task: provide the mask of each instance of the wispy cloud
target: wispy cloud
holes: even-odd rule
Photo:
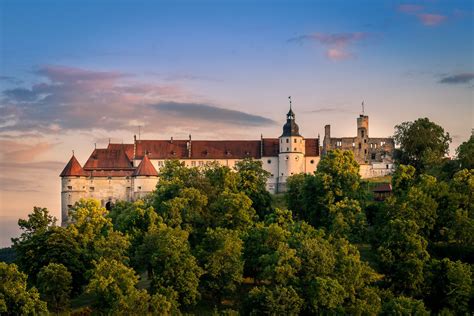
[[[23,81],[17,78],[10,76],[0,75],[0,81],[2,81],[7,82],[11,84],[18,85],[23,83]]]
[[[448,84],[462,84],[469,83],[474,80],[474,73],[470,72],[472,73],[463,73],[452,75],[445,76],[439,80],[439,83]]]
[[[415,4],[402,4],[397,7],[397,11],[409,15],[414,16],[424,25],[429,27],[433,27],[441,24],[446,21],[448,17],[444,15],[432,13],[427,13],[424,6]]]
[[[2,161],[19,162],[29,162],[34,160],[38,156],[47,152],[57,145],[59,144],[55,143],[41,142],[35,144],[31,144],[25,143],[18,141],[4,140],[0,140],[0,148],[2,148],[0,152],[2,157]]]
[[[155,105],[155,108],[162,112],[166,112],[170,115],[175,115],[184,118],[190,118],[224,122],[236,125],[244,124],[247,125],[268,125],[276,123],[274,121],[264,117],[233,110],[226,109],[205,104],[187,103],[166,102],[162,102]]]
[[[424,9],[424,7],[420,5],[412,4],[402,4],[397,7],[398,12],[399,11],[405,13],[409,13],[409,14],[418,12]]]
[[[3,90],[3,98],[0,103],[0,134],[16,132],[29,133],[39,132],[44,133],[55,133],[68,130],[81,130],[102,129],[110,131],[117,130],[129,130],[135,121],[147,126],[148,131],[162,132],[167,128],[175,128],[191,122],[185,120],[190,119],[195,127],[207,128],[210,122],[216,123],[216,117],[227,124],[250,126],[257,124],[271,124],[272,120],[242,112],[231,110],[201,101],[191,93],[186,91],[176,84],[156,84],[148,82],[142,82],[132,75],[119,72],[89,70],[71,67],[47,65],[33,71],[38,77],[39,82],[29,87],[20,87]]]
[[[326,47],[326,56],[330,59],[335,61],[347,59],[354,56],[348,49],[349,46],[365,39],[370,35],[364,32],[338,33],[321,33],[317,32],[312,34],[307,35],[303,35],[296,37],[288,39],[287,42],[293,43],[291,42],[302,43],[308,41],[316,42]]]
[[[436,26],[444,22],[447,18],[447,16],[436,14],[422,13],[424,14],[418,14],[417,17],[422,23],[423,25],[428,26]]]

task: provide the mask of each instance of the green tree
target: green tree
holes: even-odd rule
[[[474,169],[474,134],[472,134],[468,140],[464,142],[457,148],[456,152],[457,156],[457,160],[459,161],[461,168],[466,169]]]
[[[273,287],[263,286],[253,287],[248,294],[244,307],[244,314],[255,315],[299,315],[304,303],[294,288],[290,286],[277,286]]]
[[[383,304],[381,315],[394,316],[406,316],[417,315],[424,316],[424,315],[428,316],[429,314],[424,305],[423,301],[414,299],[410,297],[403,296],[399,296],[390,300]]]
[[[83,249],[72,234],[65,228],[54,226],[43,232],[39,232],[29,236],[21,241],[15,241],[13,247],[17,255],[17,262],[22,271],[28,274],[30,280],[34,283],[36,283],[37,276],[42,267],[46,266],[51,263],[63,264],[72,275],[73,279],[73,291],[77,293],[85,282],[85,272],[89,269],[90,264],[85,258]]]
[[[135,287],[138,281],[138,277],[133,270],[116,260],[101,259],[94,264],[94,268],[91,272],[91,277],[89,283],[86,288],[86,292],[92,295],[94,299],[93,305],[99,312],[107,314],[138,314],[145,315],[148,311],[150,298],[146,290],[139,290]]]
[[[426,118],[420,118],[413,122],[403,122],[402,124],[395,126],[395,133],[394,138],[399,147],[396,151],[395,157],[397,162],[401,164],[410,165],[414,166],[417,171],[421,173],[440,163],[442,159],[448,152],[451,139],[449,133],[445,133],[444,129],[440,126]]]
[[[473,276],[471,269],[469,265],[460,261],[452,261],[447,258],[440,260],[433,259],[427,266],[427,272],[428,294],[426,299],[433,311],[438,312],[443,309],[448,309],[456,314],[468,314],[470,310],[469,303],[474,297]]]
[[[262,168],[262,162],[258,160],[248,159],[244,159],[244,160],[237,162],[235,166],[238,175],[237,182],[237,190],[246,194],[252,201],[252,206],[255,210],[258,216],[262,219],[270,212],[272,208],[271,204],[272,200],[270,193],[266,190],[266,184],[270,174]]]
[[[196,303],[200,295],[198,290],[199,280],[204,271],[199,267],[195,258],[191,253],[190,247],[188,241],[189,233],[179,228],[172,228],[162,224],[159,228],[150,231],[145,235],[144,242],[139,248],[137,253],[138,259],[142,267],[146,267],[152,280],[151,287],[154,294],[161,288],[170,288],[176,291],[179,296],[179,302],[185,305],[192,305]]]
[[[316,171],[313,176],[308,175],[304,176],[297,175],[289,178],[288,182],[290,192],[287,196],[289,207],[299,208],[293,210],[297,218],[305,220],[317,228],[322,227],[329,228],[332,222],[329,218],[330,206],[346,198],[360,200],[362,196],[360,185],[359,165],[355,160],[353,153],[350,151],[334,150],[328,152],[321,160]]]
[[[39,294],[36,288],[27,289],[27,275],[19,271],[15,264],[7,264],[0,261],[0,313],[3,315],[31,315],[47,313],[46,303],[40,300]]]
[[[224,191],[219,196],[214,203],[210,205],[211,212],[213,219],[213,227],[222,227],[232,229],[245,230],[252,225],[256,217],[256,213],[252,206],[252,200],[246,195],[243,192],[235,193]]]
[[[69,309],[69,301],[72,288],[72,275],[63,264],[50,263],[49,265],[43,267],[39,272],[37,281],[38,289],[41,294],[41,298],[47,302],[49,310],[58,313]]]
[[[242,255],[243,247],[243,243],[239,236],[239,232],[223,228],[210,229],[209,227],[204,238],[196,250],[198,259],[205,272],[202,277],[201,282],[205,292],[209,293],[211,297],[215,297],[219,303],[223,296],[233,294],[242,281],[243,271],[243,260]]]
[[[394,290],[398,293],[405,293],[413,295],[419,295],[423,286],[424,278],[424,268],[425,264],[429,258],[429,254],[426,250],[427,245],[427,241],[418,234],[419,228],[417,224],[412,220],[395,219],[389,221],[382,231],[382,240],[377,250],[382,271],[386,274],[386,279]]]
[[[329,223],[328,232],[340,238],[346,238],[354,242],[360,242],[366,239],[367,224],[365,214],[362,210],[358,201],[346,198],[334,204],[329,207]]]

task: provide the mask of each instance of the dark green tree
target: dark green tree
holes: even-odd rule
[[[414,299],[410,297],[403,296],[399,296],[388,301],[384,303],[382,308],[381,315],[394,316],[409,316],[414,315],[427,316],[430,314],[425,307],[423,301]]]
[[[263,286],[253,287],[248,294],[244,307],[244,314],[255,315],[299,315],[300,312],[303,306],[303,299],[300,298],[296,290],[290,286],[277,286],[273,287]]]
[[[394,138],[399,147],[396,151],[395,160],[400,164],[410,165],[414,166],[417,171],[421,173],[441,163],[443,158],[448,152],[451,139],[450,135],[440,126],[426,118],[420,118],[412,122],[403,122],[402,124],[395,126],[395,133]]]
[[[39,292],[35,288],[27,289],[27,275],[19,271],[15,264],[7,264],[0,261],[0,313],[3,315],[24,315],[47,314],[46,302],[40,300]]]
[[[457,156],[457,160],[458,160],[462,169],[474,169],[474,134],[472,134],[468,140],[464,142],[457,148],[456,152]]]
[[[37,285],[42,299],[46,301],[48,306],[49,311],[57,313],[67,311],[69,308],[70,298],[72,287],[72,276],[65,266],[61,264],[51,263],[41,269],[38,275]]]
[[[145,235],[144,242],[139,248],[137,254],[137,262],[140,262],[142,267],[147,268],[152,281],[151,286],[152,292],[155,293],[162,288],[170,288],[178,293],[180,303],[189,306],[195,304],[201,295],[198,290],[199,280],[204,271],[198,266],[196,258],[192,255],[188,239],[189,233],[179,228],[173,228],[162,225],[156,229],[150,231]]]
[[[239,236],[239,232],[223,228],[210,229],[209,227],[201,243],[196,249],[197,257],[205,272],[201,279],[202,288],[212,299],[216,299],[219,304],[221,299],[227,295],[233,294],[242,281],[243,277],[243,266],[244,264],[242,256],[243,248],[243,243]]]

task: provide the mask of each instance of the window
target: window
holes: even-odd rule
[[[68,190],[72,190],[72,186],[68,186],[68,188],[67,186]]]
[[[295,160],[299,160],[299,157],[297,156],[296,155]]]
[[[374,153],[371,154],[371,159],[374,160],[376,159],[376,154]]]
[[[289,158],[288,154],[286,157],[286,160],[290,159]]]
[[[289,143],[289,139],[286,139],[286,143]]]
[[[157,163],[159,167],[163,166],[163,161],[158,161],[158,163]]]
[[[381,141],[380,144],[380,146],[384,146],[385,145],[385,141]]]
[[[294,151],[297,151],[297,148],[295,146]]]
[[[293,175],[293,172],[291,172],[291,175]]]
[[[107,179],[110,180],[113,178],[110,176],[108,176]]]
[[[386,168],[387,169],[389,169],[389,165],[387,163]]]
[[[140,186],[138,186],[138,190],[141,190],[143,188]]]
[[[355,147],[355,142],[353,142],[352,145],[352,147]]]
[[[274,174],[271,174],[272,179],[274,176]]]
[[[367,149],[366,150],[365,148],[364,153],[367,154]]]
[[[281,173],[281,176],[285,175],[283,174],[285,173]]]
[[[365,133],[363,129],[361,132],[361,137],[364,137],[365,135]]]
[[[267,161],[268,164],[271,164],[271,160],[269,158]]]
[[[203,166],[204,164],[204,162],[203,161],[199,161],[199,166]]]
[[[373,148],[373,144],[371,142],[370,147],[371,148]]]
[[[364,139],[364,143],[367,143],[367,141],[368,140]]]
[[[196,161],[191,161],[191,166],[194,167],[196,166]]]
[[[310,163],[313,164],[314,164],[314,160],[311,160]]]
[[[72,205],[70,204],[66,206],[70,209],[71,207],[72,209]]]
[[[94,191],[96,189],[93,187],[89,187],[90,192],[91,191]]]
[[[361,143],[359,143],[358,146],[359,149],[361,149]]]
[[[295,143],[297,143],[297,139],[295,137],[294,142]]]
[[[286,149],[287,153],[289,150],[288,146]]]
[[[337,147],[341,147],[342,145],[342,141],[337,141],[336,144]]]

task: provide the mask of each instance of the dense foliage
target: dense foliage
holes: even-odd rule
[[[235,170],[214,164],[198,168],[187,168],[178,161],[168,161],[162,169],[156,190],[143,200],[116,203],[110,212],[94,200],[80,200],[71,210],[71,225],[59,228],[46,209],[36,207],[27,219],[18,221],[23,234],[12,242],[14,253],[8,252],[8,258],[15,258],[15,264],[0,263],[0,314],[17,314],[68,313],[75,302],[86,301],[79,313],[176,315],[182,313],[196,313],[296,315],[303,314],[406,315],[426,315],[430,312],[463,315],[473,310],[474,214],[474,171],[471,167],[472,137],[458,149],[459,159],[451,161],[441,159],[446,150],[444,145],[449,136],[426,119],[396,127],[403,155],[392,178],[393,194],[383,202],[373,202],[368,184],[359,177],[359,166],[350,151],[333,150],[322,158],[315,173],[294,175],[288,179],[286,199],[288,210],[272,206],[272,197],[265,188],[268,175],[257,161],[247,160],[238,163]],[[412,139],[416,132],[438,135],[438,140]]]

